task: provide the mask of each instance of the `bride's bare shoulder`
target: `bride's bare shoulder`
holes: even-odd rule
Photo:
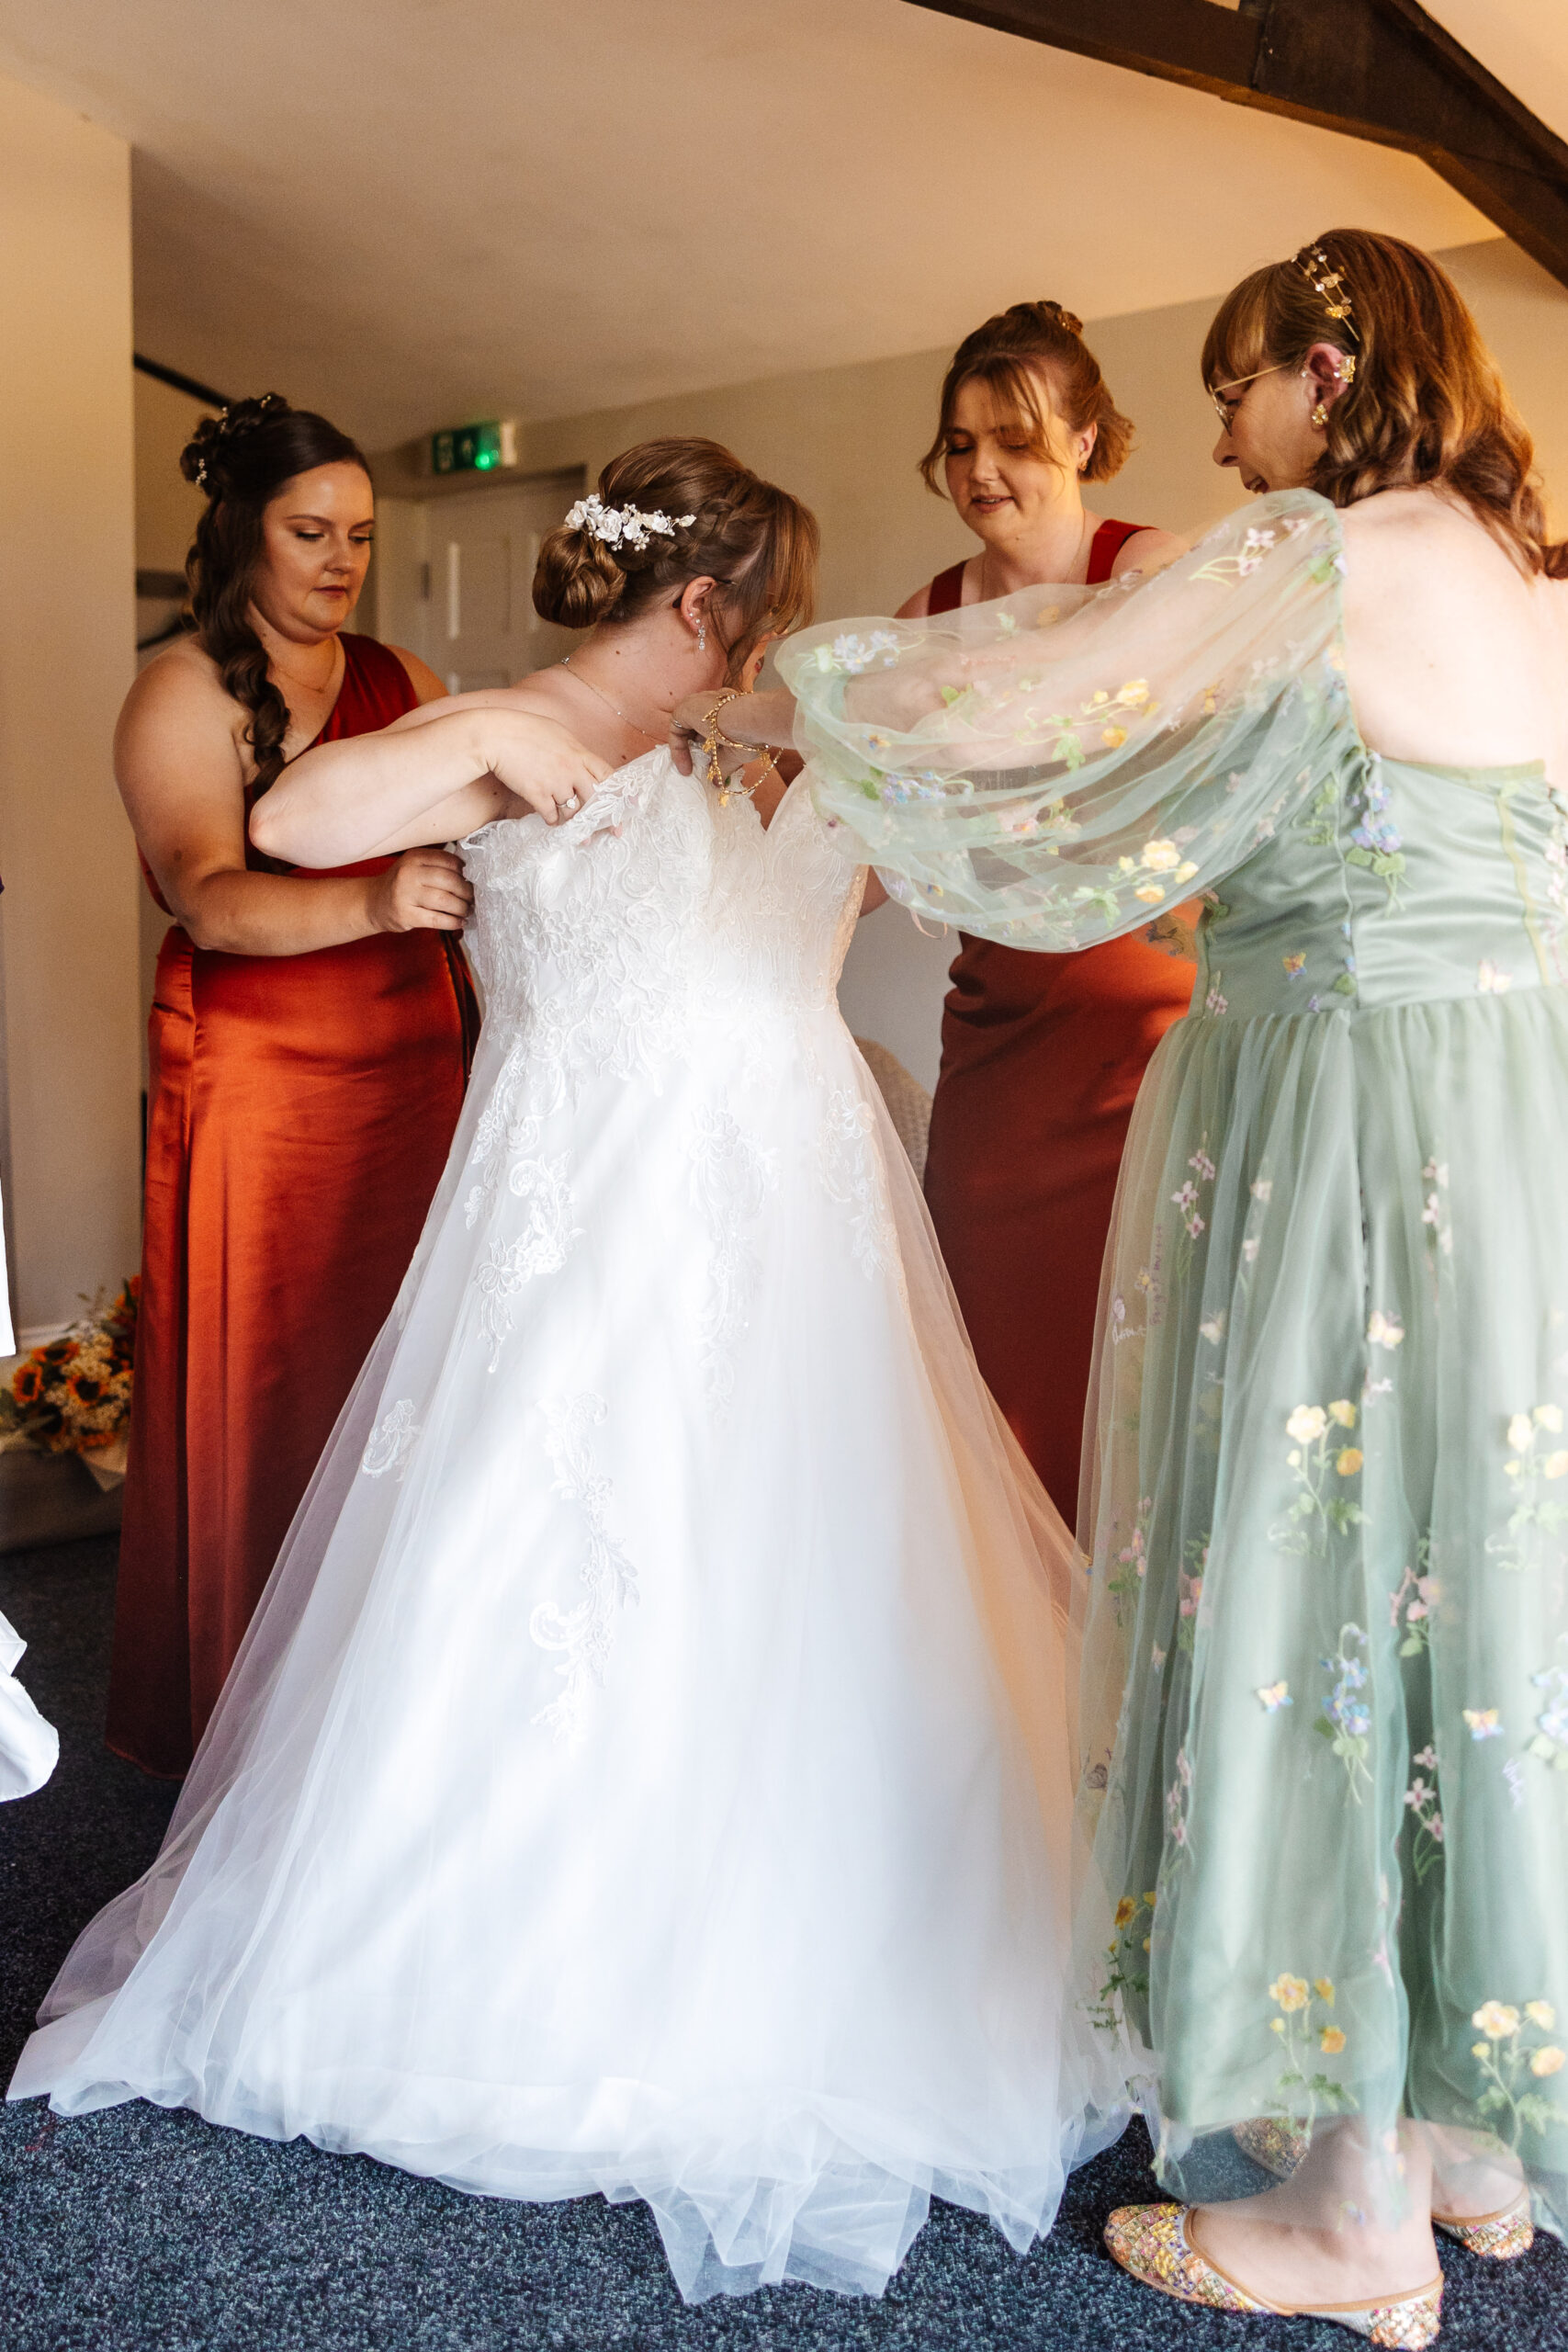
[[[409,730],[465,710],[490,709],[518,711],[568,724],[570,706],[549,670],[531,675],[511,686],[474,689],[423,703],[399,718],[388,731]]]

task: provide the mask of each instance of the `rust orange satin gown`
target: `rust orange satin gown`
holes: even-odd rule
[[[1167,1028],[1188,1011],[1195,967],[1132,935],[1073,955],[1032,953],[964,936],[944,1009],[941,1071],[933,1103],[925,1182],[927,1200],[983,1375],[1069,1527],[1077,1522],[1081,1445],[1101,1265],[1131,1112],[1148,1058]],[[1092,542],[1089,582],[1108,581],[1120,546],[1141,526],[1105,521]],[[931,582],[930,612],[953,609],[962,600],[962,564]]]
[[[457,1119],[478,1015],[470,982],[453,935],[427,930],[373,937],[297,956],[253,957],[197,949],[176,924],[161,948],[150,1027],[151,1065],[141,1296],[107,1725],[109,1747],[152,1772],[177,1776],[187,1767],[305,1487],[410,1261]],[[318,741],[377,730],[416,704],[398,658],[373,639],[344,634],[345,669],[338,701]],[[340,871],[375,873],[384,858]]]

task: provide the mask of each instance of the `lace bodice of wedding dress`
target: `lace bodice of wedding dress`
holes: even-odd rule
[[[1065,2005],[1070,1783],[1060,1584],[1070,1573],[1066,1537],[976,1375],[908,1164],[833,998],[862,885],[797,785],[765,833],[747,802],[724,806],[659,752],[620,771],[569,825],[500,822],[465,843],[487,1018],[462,1125],[410,1274],[302,1509],[152,1871],[91,1925],[62,1971],[11,2089],[73,2112],[142,2095],[272,2137],[299,2133],[497,2196],[646,2198],[688,2297],[790,2278],[878,2292],[939,2193],[990,2215],[1019,2247],[1049,2223],[1093,2097],[1087,2030]]]
[[[477,904],[469,947],[486,991],[488,1020],[516,1058],[570,1094],[584,1077],[637,1070],[655,1079],[671,1059],[690,1059],[703,1042],[750,1035],[760,1053],[777,1046],[798,1016],[830,1012],[865,877],[839,853],[804,790],[791,788],[766,831],[743,795],[722,806],[694,777],[681,777],[662,750],[620,769],[580,816],[552,831],[535,822],[492,824],[463,844]]]

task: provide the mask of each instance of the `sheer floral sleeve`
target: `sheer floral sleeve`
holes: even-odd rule
[[[781,651],[778,668],[798,700],[797,741],[811,761],[813,797],[825,820],[878,869],[893,897],[985,937],[1044,949],[1077,949],[1149,922],[1152,912],[1209,886],[1244,861],[1304,797],[1350,724],[1340,641],[1341,539],[1337,511],[1312,492],[1288,492],[1266,499],[1224,524],[1165,572],[1098,589],[1039,588],[919,622],[859,621],[805,631]]]

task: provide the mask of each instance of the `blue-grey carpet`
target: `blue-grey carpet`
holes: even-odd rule
[[[63,2122],[34,2102],[0,2109],[0,2341],[8,2352],[509,2352],[509,2347],[563,2347],[563,2352],[844,2352],[862,2346],[909,2352],[1057,2352],[1057,2346],[1336,2352],[1352,2338],[1328,2324],[1233,2319],[1185,2310],[1126,2281],[1099,2245],[1100,2226],[1113,2205],[1156,2195],[1141,2130],[1076,2176],[1053,2235],[1022,2262],[976,2218],[939,2206],[886,2299],[876,2304],[790,2287],[689,2310],[679,2301],[647,2211],[589,2199],[538,2208],[469,2198],[373,2164],[250,2139],[139,2103]],[[24,1679],[62,1734],[62,1765],[48,1790],[0,1811],[0,2069],[7,2076],[37,2003],[78,1927],[154,1852],[172,1794],[106,1754],[100,1739],[115,1546],[103,1539],[0,1560],[0,1607],[29,1642]],[[1444,2346],[1459,2352],[1568,2352],[1568,2256],[1548,2240],[1517,2266],[1487,2265],[1448,2247]]]

